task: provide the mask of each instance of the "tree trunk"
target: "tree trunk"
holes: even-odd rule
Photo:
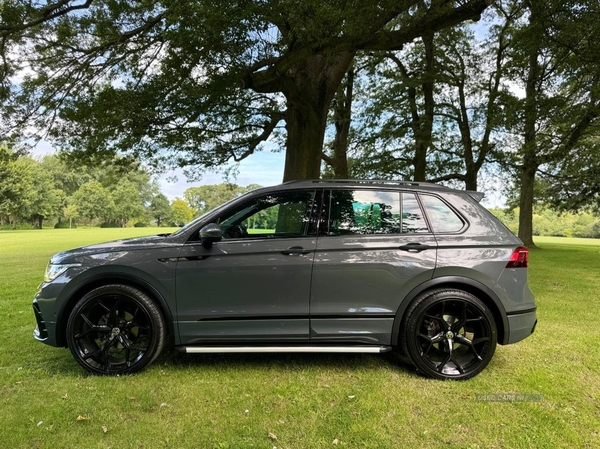
[[[413,180],[418,182],[427,181],[427,176],[426,172],[427,164],[427,157],[432,140],[433,121],[434,109],[434,84],[435,78],[434,37],[434,33],[428,33],[422,37],[425,50],[425,72],[422,84],[424,108],[423,114],[419,117],[416,107],[416,98],[413,113],[413,129],[415,140],[415,152],[413,160],[414,173],[413,174]]]
[[[473,163],[472,166],[467,165],[467,168],[465,174],[465,186],[466,190],[477,191],[477,186],[478,170]]]
[[[537,165],[533,164],[522,171],[520,179],[521,183],[519,205],[520,209],[519,216],[519,227],[518,236],[527,247],[535,247],[533,240],[533,225],[532,221],[533,213],[534,188],[535,176],[537,169]]]
[[[353,59],[355,53],[347,52],[333,56],[314,55],[308,58],[294,70],[295,74],[288,79],[289,83],[284,90],[287,101],[286,123],[287,133],[286,154],[283,181],[307,179],[318,179],[320,175],[321,158],[328,112],[341,81]]]
[[[541,69],[538,58],[540,51],[540,26],[537,22],[538,18],[538,8],[542,5],[530,0],[529,5],[530,12],[529,23],[532,42],[529,48],[529,55],[524,113],[524,143],[522,149],[523,164],[520,168],[521,194],[519,201],[520,206],[519,219],[519,229],[518,236],[527,246],[534,247],[533,238],[533,206],[535,177],[539,165],[537,155],[538,150],[536,125],[538,117],[538,106],[539,94],[538,87]]]
[[[351,122],[354,79],[354,71],[352,65],[347,73],[346,83],[337,92],[334,110],[334,121],[336,132],[333,144],[333,156],[327,160],[331,165],[333,169],[335,178],[340,179],[346,179],[349,177],[347,153],[348,151],[348,140]]]

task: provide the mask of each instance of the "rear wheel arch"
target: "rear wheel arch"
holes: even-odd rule
[[[70,293],[63,308],[57,318],[56,328],[57,330],[57,346],[67,347],[67,323],[71,313],[78,301],[88,293],[99,287],[112,284],[119,284],[132,287],[140,290],[151,298],[157,305],[165,321],[167,332],[167,345],[174,345],[175,329],[172,312],[165,299],[152,285],[141,279],[133,276],[123,275],[103,275],[101,276],[94,276],[78,286]]]
[[[482,301],[489,310],[494,318],[496,325],[499,344],[506,344],[508,333],[508,321],[505,310],[500,300],[492,290],[479,282],[472,279],[459,276],[445,276],[431,279],[414,288],[402,301],[397,311],[394,322],[392,333],[392,344],[399,348],[400,346],[400,328],[408,310],[412,302],[422,294],[428,291],[443,288],[462,290],[475,296]]]

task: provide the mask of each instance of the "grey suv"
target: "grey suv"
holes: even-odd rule
[[[536,306],[527,282],[528,251],[515,236],[479,204],[482,193],[455,190],[433,184],[390,181],[332,180],[307,180],[251,191],[200,217],[174,233],[93,245],[53,255],[33,303],[36,320],[35,338],[50,345],[68,347],[80,366],[95,374],[123,374],[142,370],[158,356],[167,343],[186,353],[230,352],[340,352],[377,353],[396,350],[426,376],[442,379],[465,379],[475,376],[489,363],[497,344],[515,343],[529,336],[536,327]]]

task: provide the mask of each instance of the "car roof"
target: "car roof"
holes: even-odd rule
[[[467,194],[478,202],[484,197],[484,193],[473,191],[455,189],[434,183],[397,180],[335,179],[309,179],[307,180],[298,180],[288,181],[278,185],[262,188],[252,191],[252,193],[266,193],[274,191],[289,190],[305,188],[390,188],[401,188],[407,190],[411,190],[452,193]]]

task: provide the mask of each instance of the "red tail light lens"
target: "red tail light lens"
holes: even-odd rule
[[[507,268],[524,268],[528,267],[528,248],[520,246],[515,249],[512,254],[506,267]]]

